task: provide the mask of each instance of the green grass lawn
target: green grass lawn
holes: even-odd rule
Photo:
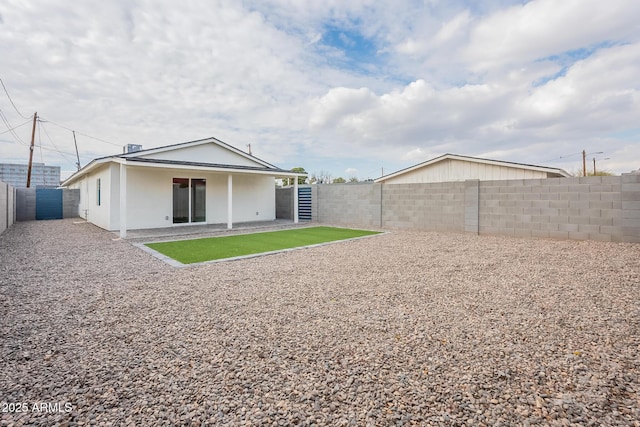
[[[360,237],[380,233],[373,231],[319,226],[315,227],[303,228],[229,236],[156,243],[150,243],[146,245],[150,248],[184,264],[188,264],[280,250]]]

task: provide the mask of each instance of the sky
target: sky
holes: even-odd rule
[[[311,174],[366,180],[449,153],[561,168],[571,173],[581,173],[583,149],[587,152],[588,166],[618,174],[640,169],[640,3],[636,0],[485,0],[349,0],[121,0],[72,2],[65,0],[0,0],[0,112],[0,162],[27,163],[33,113],[39,113],[34,161],[62,167],[63,179],[76,170],[75,133],[81,167],[97,157],[120,153],[129,142],[149,148],[213,137],[246,151],[283,169],[302,167]]]

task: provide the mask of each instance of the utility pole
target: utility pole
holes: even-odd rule
[[[32,132],[32,136],[31,140],[28,167],[27,182],[25,187],[30,188],[31,179],[32,171],[32,166],[34,146],[35,138],[35,133],[37,118],[37,112],[34,114]]]
[[[586,161],[586,157],[587,155],[586,150],[584,150],[582,151],[583,163],[583,176],[587,177]],[[589,155],[600,154],[604,154],[604,152],[600,151],[602,152],[591,152],[587,154]],[[594,176],[596,171],[595,168],[595,157],[593,158],[594,166]]]
[[[251,155],[252,155],[251,144],[247,144],[248,150],[248,154]]]
[[[80,161],[78,151],[77,143],[75,133],[75,131],[72,131],[74,139],[75,148],[76,150],[77,160],[76,167],[77,165],[77,170],[80,170]]]

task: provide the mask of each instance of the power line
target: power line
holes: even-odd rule
[[[1,78],[0,79],[0,83],[1,83],[5,93],[17,113],[24,119],[29,119],[29,117],[23,115],[17,108],[7,90]]]
[[[42,151],[42,145],[41,130],[42,126],[39,126],[38,129],[38,139],[40,151],[41,163],[44,163]]]
[[[44,150],[57,153],[61,155],[67,162],[76,164],[74,163],[76,162],[71,160],[64,154],[67,154],[72,156],[76,155],[71,153],[67,153],[45,146],[40,146],[41,149]]]
[[[11,132],[16,129],[25,125],[29,123],[31,123],[32,119],[29,119],[23,123],[13,127],[14,128],[9,128],[8,130],[0,132],[0,135]]]
[[[558,160],[567,158],[568,157],[576,156],[577,155],[581,155],[582,153],[583,152],[578,152],[580,153],[577,153],[566,155],[551,159],[543,161],[542,163],[544,163]]]
[[[24,145],[28,145],[15,133],[16,132],[12,129],[16,128],[10,124],[1,109],[0,111],[0,117],[6,126],[9,130],[16,141]]]
[[[18,109],[12,99],[4,83],[0,77],[0,83],[5,93],[11,104],[15,110],[22,118],[30,121],[31,118],[23,115]],[[99,138],[77,131],[74,133],[76,133],[95,140],[109,144],[115,146],[120,147],[124,144],[115,143]],[[48,122],[52,124],[67,130],[73,132],[74,130],[49,120],[44,120],[40,117],[39,122]],[[7,119],[2,114],[2,119],[9,130],[10,131],[29,122],[26,122],[19,126],[13,127],[9,124]],[[19,142],[24,143],[13,131],[12,133]],[[5,132],[1,132],[0,134],[7,133]]]
[[[51,151],[56,151],[62,155],[65,159],[66,160],[73,163],[70,159],[66,157],[65,153],[63,152],[57,147],[48,133],[43,123],[42,122],[40,126],[51,143],[55,149]],[[43,148],[41,142],[41,149]],[[66,153],[66,154],[70,154],[71,153]]]
[[[67,127],[57,123],[50,120],[46,120],[41,118],[40,122],[44,122],[53,124],[54,125],[67,130],[71,132],[75,132],[75,133],[86,137],[118,147],[122,147],[123,144],[116,143],[112,142],[89,135]]]

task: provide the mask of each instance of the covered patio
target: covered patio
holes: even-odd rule
[[[220,235],[229,235],[274,230],[303,227],[309,226],[309,222],[297,222],[287,219],[275,219],[277,220],[247,222],[234,224],[233,228],[229,229],[226,223],[212,224],[194,225],[186,227],[178,227],[128,230],[125,239],[132,242],[152,242],[170,240],[191,239],[201,237],[210,237]],[[121,238],[120,231],[113,232],[115,239]]]
[[[297,190],[298,179],[307,175],[277,167],[214,138],[143,150],[138,146],[127,148],[128,152],[96,159],[67,179],[61,186],[80,190],[80,215],[88,221],[108,231],[118,231],[120,238],[126,238],[131,230],[136,236],[136,230],[166,228],[179,230],[166,232],[170,234],[194,234],[197,227],[234,229],[246,223],[261,222],[272,222],[277,219],[275,201],[276,178],[292,179]],[[297,196],[294,201],[293,223],[298,223]]]

